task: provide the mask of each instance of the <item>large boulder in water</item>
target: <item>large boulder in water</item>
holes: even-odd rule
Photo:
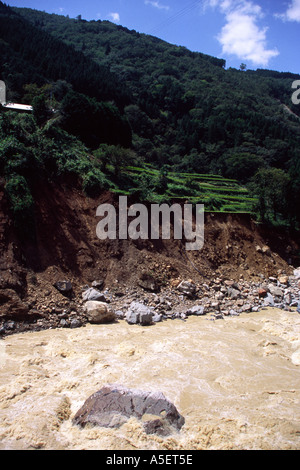
[[[83,405],[78,411],[73,419],[73,423],[82,427],[88,425],[112,428],[117,428],[121,426],[132,417],[140,419],[147,434],[151,434],[168,435],[175,431],[180,430],[185,421],[176,408],[161,392],[149,392],[133,389],[128,389],[122,386],[116,385],[108,385],[103,388],[89,397]]]

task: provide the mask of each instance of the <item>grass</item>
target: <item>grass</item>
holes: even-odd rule
[[[247,189],[235,179],[229,179],[219,175],[195,173],[180,173],[168,172],[166,175],[168,184],[168,188],[164,195],[170,199],[182,200],[186,200],[194,204],[199,204],[203,203],[207,212],[229,213],[244,214],[253,212],[253,206],[256,201],[251,195]],[[140,175],[148,175],[153,178],[153,181],[158,181],[160,176],[160,171],[147,165],[146,167],[127,166],[122,172],[132,177],[137,183]],[[155,190],[153,195],[155,196]]]

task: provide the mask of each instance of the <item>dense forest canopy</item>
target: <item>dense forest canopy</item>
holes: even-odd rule
[[[9,8],[0,2],[0,39],[1,43],[0,78],[6,82],[10,100],[34,105],[33,117],[1,115],[1,141],[0,157],[2,172],[6,178],[22,176],[30,188],[30,176],[16,165],[13,170],[7,159],[15,159],[21,145],[24,150],[24,160],[30,154],[31,164],[43,166],[45,178],[47,174],[42,148],[37,150],[34,135],[39,134],[47,149],[53,143],[48,164],[60,173],[71,167],[77,171],[90,193],[95,194],[98,180],[112,189],[127,192],[137,191],[141,198],[165,197],[176,195],[200,197],[204,195],[208,209],[226,211],[230,206],[218,195],[227,188],[228,199],[241,198],[245,187],[253,200],[252,209],[261,220],[289,224],[295,228],[300,222],[299,198],[300,194],[300,106],[291,101],[293,81],[300,79],[300,75],[267,70],[226,69],[226,61],[164,42],[160,39],[133,31],[106,21],[85,21],[79,17],[74,19],[25,8]],[[206,194],[205,183],[181,177],[186,174],[208,175]],[[219,176],[219,193],[209,190],[213,187],[209,175]],[[62,156],[70,139],[76,156]],[[142,169],[139,174],[128,170],[129,165]],[[25,127],[33,126],[31,138],[26,134]],[[228,186],[233,179],[242,190]],[[10,145],[6,139],[15,139]]]

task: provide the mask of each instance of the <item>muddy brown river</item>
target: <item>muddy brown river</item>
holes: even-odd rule
[[[91,325],[78,329],[64,329],[18,334],[0,340],[0,449],[101,450],[159,450],[300,449],[300,314],[271,309],[213,321],[208,317],[189,317],[187,321],[171,320],[146,327],[129,325],[124,321],[108,325]],[[106,384],[120,384],[129,388],[163,392],[185,418],[185,424],[181,431],[167,437],[145,434],[143,426],[133,417],[119,429],[91,428],[82,429],[72,424],[73,416],[89,396]]]

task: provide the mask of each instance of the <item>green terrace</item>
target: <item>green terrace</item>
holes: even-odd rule
[[[168,171],[162,172],[148,165],[144,167],[128,166],[122,170],[122,175],[127,179],[127,185],[121,190],[117,188],[113,191],[118,194],[129,195],[138,190],[142,190],[144,195],[148,185],[147,201],[161,203],[166,201],[179,200],[183,200],[193,204],[205,204],[205,212],[232,213],[253,213],[253,207],[258,199],[252,197],[247,188],[240,184],[237,180],[225,178],[221,175],[217,175],[196,173],[183,173]],[[164,179],[164,188],[159,184]]]

